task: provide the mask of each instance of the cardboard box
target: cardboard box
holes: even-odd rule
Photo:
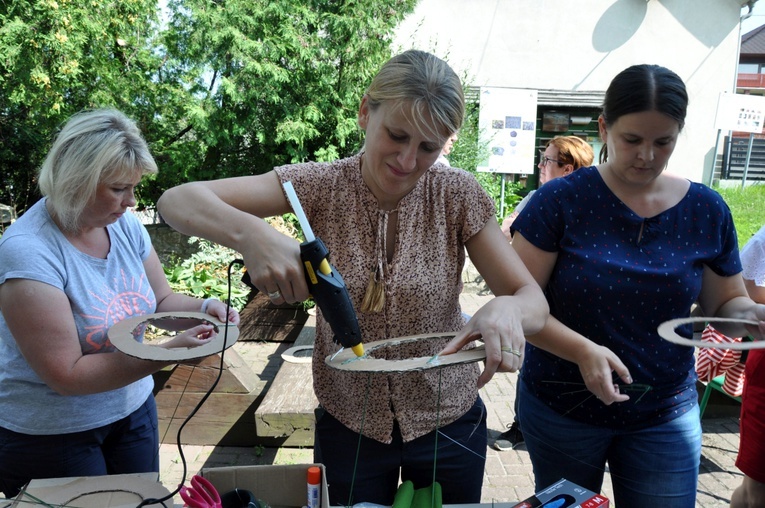
[[[170,491],[159,482],[157,473],[140,473],[136,474],[113,475],[92,477],[74,477],[31,480],[26,489],[17,496],[15,502],[9,505],[14,507],[65,506],[75,506],[83,508],[135,508],[142,500],[150,498],[162,498],[169,495]]]
[[[330,508],[328,494],[325,470],[323,464],[301,464],[297,465],[272,465],[205,468],[201,469],[201,475],[209,480],[216,488],[221,495],[236,488],[249,490],[260,500],[268,504],[271,508],[294,507],[300,508],[307,505],[307,471],[310,466],[317,466],[321,468],[320,504],[321,508]]]
[[[534,508],[538,507],[551,508],[609,508],[609,500],[600,494],[596,494],[565,479],[561,480],[521,502],[513,506],[513,508]]]

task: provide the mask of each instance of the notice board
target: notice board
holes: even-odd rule
[[[533,173],[536,160],[536,132],[537,90],[488,87],[482,87],[480,95],[479,126],[482,142],[488,143],[491,152],[487,159],[478,166],[478,171],[489,172],[523,174]]]

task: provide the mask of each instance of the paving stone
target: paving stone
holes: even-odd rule
[[[531,496],[534,491],[533,474],[528,452],[524,450],[497,451],[491,448],[494,439],[512,423],[514,415],[515,384],[518,378],[516,373],[498,373],[480,392],[487,408],[487,422],[489,437],[486,454],[487,460],[482,497],[483,503],[516,501]],[[696,508],[716,508],[729,506],[731,492],[741,483],[741,473],[734,467],[739,437],[738,418],[728,417],[706,418],[703,423],[702,459],[700,468]],[[187,479],[202,468],[226,465],[274,464],[292,464],[311,463],[313,459],[313,448],[214,447],[185,445],[183,449],[188,468]],[[290,346],[283,343],[249,341],[236,344],[237,352],[250,364],[263,383],[270,383],[278,370],[281,352]],[[172,491],[182,479],[182,465],[176,445],[162,444],[160,451],[160,480]],[[472,289],[462,295],[463,310],[471,315],[491,298],[484,290]],[[606,473],[602,493],[613,500],[610,476]]]

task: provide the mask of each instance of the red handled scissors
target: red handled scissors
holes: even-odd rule
[[[222,508],[221,499],[215,487],[206,479],[198,475],[195,475],[190,479],[191,487],[181,487],[180,491],[180,496],[184,501],[186,506],[193,508]]]

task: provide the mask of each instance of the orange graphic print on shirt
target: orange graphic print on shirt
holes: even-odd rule
[[[92,306],[93,314],[81,314],[81,317],[89,323],[85,328],[87,333],[82,344],[83,354],[89,354],[101,352],[112,352],[116,350],[108,338],[108,331],[111,326],[125,319],[154,312],[156,301],[153,291],[144,274],[137,278],[129,275],[121,271],[121,280],[115,280],[112,287],[103,287],[100,295],[91,291],[90,296],[96,301],[102,304]],[[144,323],[132,331],[135,340],[140,340],[146,327]],[[116,292],[113,287],[119,288]]]

